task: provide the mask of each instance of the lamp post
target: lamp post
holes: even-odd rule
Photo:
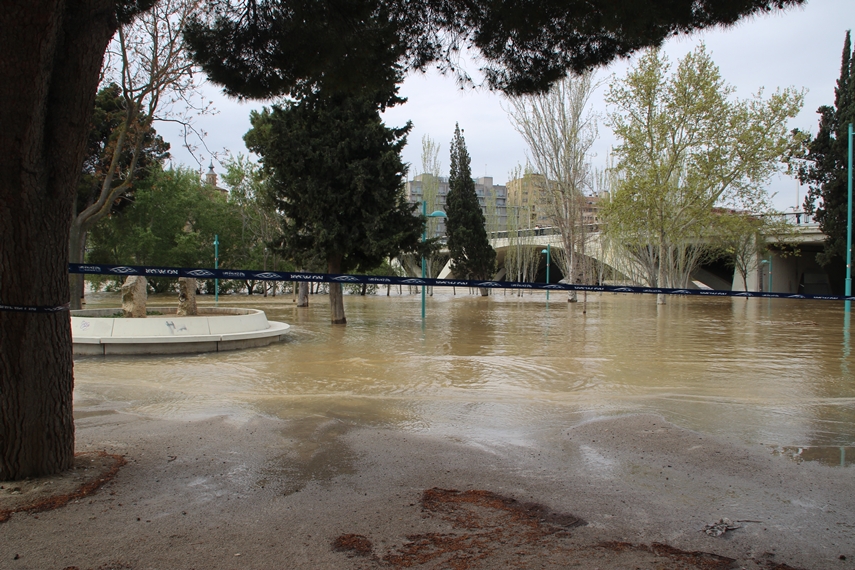
[[[447,219],[447,215],[445,212],[437,210],[428,215],[427,212],[427,202],[422,200],[423,210],[423,215],[427,218],[443,217]],[[426,302],[425,293],[425,285],[422,285],[421,290],[421,318],[424,323],[426,311],[425,306]],[[421,259],[422,276],[423,280],[426,276],[426,262],[424,254]],[[427,234],[427,222],[426,220],[422,238],[422,243],[426,242]]]
[[[215,235],[214,243],[215,255],[215,269],[218,269],[218,246],[219,244],[218,239],[218,235]],[[215,278],[215,305],[218,305],[218,294],[219,288],[218,283],[218,279]]]
[[[847,235],[846,268],[845,294],[848,298],[852,294],[851,287],[852,249],[852,230],[853,177],[853,125],[851,122],[848,127],[848,194],[847,217]],[[847,302],[847,311],[849,308],[849,302]]]
[[[548,285],[550,281],[550,249],[551,245],[548,243],[546,248],[540,252],[546,254],[546,284]],[[549,291],[547,288],[546,293],[546,300],[549,301]]]
[[[761,260],[761,264],[768,264],[769,278],[768,292],[772,292],[772,254],[770,250],[769,255],[769,259]]]

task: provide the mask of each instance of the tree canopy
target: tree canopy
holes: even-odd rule
[[[432,64],[455,75],[462,83],[472,80],[457,63],[462,49],[477,51],[483,62],[481,70],[487,86],[513,95],[543,91],[570,71],[581,73],[648,46],[658,46],[669,37],[720,24],[731,24],[749,15],[802,4],[805,0],[546,0],[519,2],[495,2],[491,0],[355,0],[344,2],[306,0],[228,0],[214,4],[206,18],[198,18],[187,28],[186,37],[195,57],[213,82],[223,85],[231,95],[255,98],[297,92],[306,85],[326,84],[327,88],[390,84],[392,66],[399,65],[406,70],[423,70]]]
[[[823,250],[816,258],[822,265],[826,265],[835,257],[845,258],[846,248],[848,184],[847,180],[848,156],[848,124],[855,122],[855,53],[852,49],[851,34],[847,31],[844,42],[840,75],[837,81],[833,106],[822,106],[816,111],[820,116],[817,134],[813,137],[807,137],[804,146],[797,156],[799,160],[798,175],[800,181],[810,186],[804,202],[805,211],[814,215],[827,239]]]
[[[613,108],[608,118],[620,143],[614,148],[617,179],[612,197],[603,212],[606,233],[622,246],[649,286],[682,288],[688,285],[689,276],[705,254],[705,245],[714,234],[721,207],[758,214],[770,210],[769,197],[763,184],[780,168],[792,140],[787,131],[787,121],[798,113],[803,98],[800,92],[788,88],[764,99],[761,92],[747,100],[732,99],[733,89],[722,78],[718,69],[702,46],[680,60],[673,74],[666,58],[657,50],[648,51],[623,79],[612,83],[606,98]]]
[[[495,267],[496,251],[489,245],[485,224],[485,218],[480,206],[471,174],[470,159],[460,128],[456,124],[454,136],[451,143],[449,185],[446,201],[448,247],[456,276],[460,278],[486,280],[491,279]]]
[[[419,249],[423,220],[406,200],[403,190],[406,168],[400,156],[410,124],[400,128],[389,128],[381,121],[379,110],[392,96],[359,97],[319,91],[300,100],[251,114],[252,129],[244,136],[248,148],[259,154],[268,173],[277,208],[282,215],[282,236],[278,248],[284,256],[299,265],[308,265],[319,258],[325,262],[330,273],[343,273],[359,269],[366,272],[381,264],[385,258]],[[340,285],[334,282],[329,288],[333,323],[345,323]]]

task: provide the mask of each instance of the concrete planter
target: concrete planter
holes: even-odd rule
[[[148,311],[162,313],[144,318],[118,318],[112,317],[121,309],[99,309],[72,311],[71,319],[74,355],[151,354],[169,354],[225,351],[264,346],[284,339],[290,325],[284,323],[267,321],[264,311],[253,309],[223,308],[198,308],[198,316],[176,316],[176,308],[152,308]]]

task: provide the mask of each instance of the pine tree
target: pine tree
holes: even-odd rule
[[[485,218],[481,210],[471,175],[470,158],[458,125],[456,125],[454,136],[451,143],[449,189],[446,202],[448,246],[453,264],[455,276],[470,279],[485,280],[490,279],[495,268],[496,253],[489,243],[485,226]],[[486,295],[487,291],[482,288],[482,294]]]
[[[821,106],[817,112],[820,116],[818,131],[815,137],[807,140],[798,171],[799,181],[810,186],[803,205],[805,210],[813,215],[820,224],[820,228],[827,237],[824,249],[816,258],[820,264],[827,265],[835,258],[846,258],[847,205],[848,187],[847,179],[848,157],[848,125],[855,121],[855,55],[852,51],[851,34],[847,30],[842,57],[841,70],[835,91],[834,106]]]
[[[379,110],[389,103],[399,101],[395,96],[376,98],[318,91],[284,107],[277,106],[251,116],[252,129],[245,137],[248,148],[261,155],[264,166],[272,176],[270,182],[276,195],[276,205],[283,217],[283,238],[277,250],[299,266],[310,266],[314,261],[322,260],[330,273],[345,273],[356,270],[369,271],[399,253],[420,251],[424,217],[414,215],[416,209],[407,202],[402,188],[406,170],[400,155],[411,125],[396,129],[382,123]],[[346,324],[340,283],[330,283],[331,321],[335,324]]]

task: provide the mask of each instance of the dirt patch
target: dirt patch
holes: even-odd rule
[[[344,534],[336,538],[333,542],[333,548],[337,551],[350,553],[363,556],[370,555],[373,551],[373,544],[367,537],[357,534]]]
[[[333,543],[334,550],[369,557],[366,567],[395,568],[426,568],[468,570],[504,567],[525,568],[530,566],[541,568],[667,568],[671,570],[727,570],[737,567],[735,559],[707,552],[684,551],[665,544],[634,544],[626,542],[606,541],[593,544],[574,540],[570,530],[585,525],[585,521],[569,513],[559,513],[537,503],[526,503],[485,490],[462,491],[434,488],[424,491],[421,501],[422,513],[428,517],[437,517],[449,525],[448,531],[407,535],[403,546],[394,546],[384,553],[374,554],[372,541],[367,536],[352,534],[341,535]],[[786,565],[754,560],[758,567],[773,570],[798,570]]]
[[[126,462],[122,456],[101,452],[76,453],[72,468],[62,473],[47,477],[28,479],[17,481],[0,482],[0,523],[6,522],[15,513],[25,512],[36,513],[61,507],[71,501],[80,499],[93,493],[106,482],[113,478],[118,471]]]

